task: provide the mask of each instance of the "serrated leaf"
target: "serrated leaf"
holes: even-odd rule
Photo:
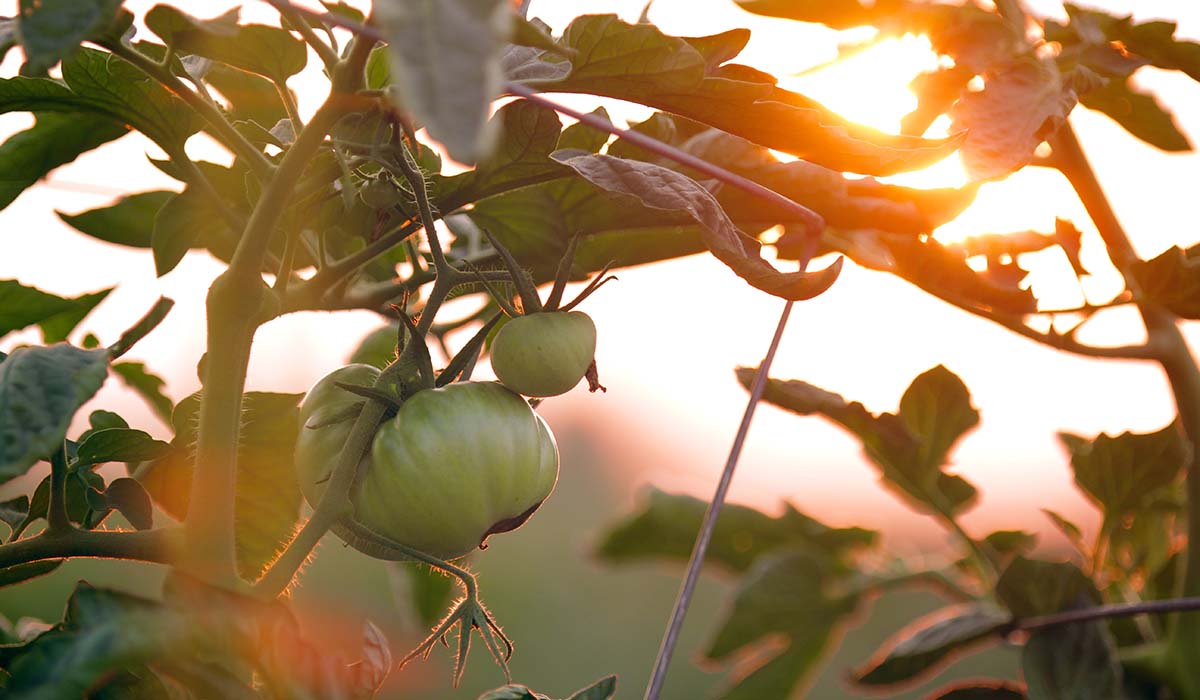
[[[255,579],[291,538],[300,516],[301,495],[293,466],[294,445],[298,429],[298,404],[303,395],[247,391],[243,400],[241,438],[237,453],[238,471],[235,529],[239,570],[244,577]],[[169,454],[147,466],[140,480],[155,502],[174,518],[182,520],[187,512],[193,469],[193,447],[195,443],[200,397],[198,393],[181,400],[171,415],[175,433]]]
[[[153,528],[153,508],[149,495],[141,484],[132,478],[122,477],[116,479],[109,484],[104,493],[108,506],[117,509],[137,530],[147,530]]]
[[[725,213],[711,193],[694,180],[682,174],[654,164],[626,160],[604,155],[578,155],[560,160],[593,185],[607,192],[633,197],[645,206],[660,210],[684,212],[700,226],[701,238],[712,254],[750,284],[763,291],[791,300],[809,299],[826,291],[836,279],[841,270],[841,258],[825,269],[813,273],[803,272],[783,273],[761,257],[758,242],[740,231]]]
[[[589,93],[635,102],[691,119],[836,170],[885,175],[922,168],[941,160],[957,147],[959,137],[937,140],[891,135],[846,121],[810,98],[776,87],[774,77],[737,65],[711,66],[693,42],[701,41],[667,36],[651,25],[631,25],[620,21],[615,15],[589,15],[576,18],[565,30],[560,44],[578,52],[569,75],[561,79],[534,79],[526,81],[543,91]],[[727,49],[737,44],[727,42],[721,45]]]
[[[490,103],[499,95],[502,79],[500,58],[512,29],[512,12],[505,0],[422,0],[418,2],[385,2],[374,9],[375,17],[387,37],[392,57],[390,76],[397,103],[426,125],[431,137],[443,144],[451,157],[463,163],[473,163],[490,151],[491,141],[485,127]],[[445,46],[455,46],[455,51],[444,51]]]
[[[1178,127],[1172,113],[1152,95],[1135,89],[1127,80],[1110,79],[1106,85],[1085,93],[1080,99],[1083,106],[1106,114],[1133,135],[1151,145],[1168,152],[1183,152],[1193,150],[1188,138]]]
[[[974,75],[974,71],[957,64],[950,67],[944,67],[917,75],[910,83],[910,89],[918,100],[918,105],[913,111],[903,117],[901,124],[901,133],[916,136],[922,136],[938,117],[946,113],[959,98]]]
[[[71,215],[56,211],[60,219],[82,233],[105,242],[137,248],[151,248],[154,218],[163,205],[177,193],[169,191],[149,191],[122,197],[111,205]]]
[[[1003,571],[996,585],[996,597],[1018,618],[1023,618],[1050,614],[1073,608],[1094,604],[1100,599],[1094,585],[1076,565],[1065,562],[1053,562],[1030,559],[1018,555]]]
[[[1191,41],[1175,40],[1176,23],[1167,21],[1133,22],[1132,16],[1119,17],[1092,8],[1082,8],[1072,3],[1064,3],[1071,23],[1068,27],[1055,26],[1055,40],[1062,41],[1068,33],[1071,39],[1083,39],[1094,44],[1118,42],[1123,53],[1143,58],[1156,67],[1184,72],[1195,80],[1200,80],[1200,44]]]
[[[41,75],[75,50],[83,40],[108,28],[114,21],[123,0],[20,0],[17,31],[26,57],[21,73],[27,75]]]
[[[831,528],[787,505],[782,516],[772,517],[746,506],[728,504],[722,509],[706,554],[706,561],[720,564],[734,571],[745,571],[760,557],[769,552],[794,547],[805,547],[815,554],[827,556],[831,563],[845,560],[850,553],[874,544],[877,536],[875,531],[858,528]],[[688,559],[708,503],[690,496],[669,494],[655,489],[650,491],[644,507],[640,512],[609,530],[597,548],[597,555],[608,562],[623,563],[648,558],[665,558],[683,562]]]
[[[303,70],[307,61],[307,50],[305,44],[283,28],[261,25],[237,25],[236,10],[212,21],[197,20],[170,6],[156,5],[146,16],[146,25],[179,53],[201,56],[247,72],[258,74],[282,83],[289,77]]]
[[[148,371],[142,362],[119,362],[113,364],[111,368],[113,372],[132,389],[143,398],[146,402],[164,422],[170,423],[173,409],[173,403],[163,391],[166,382],[160,377]]]
[[[1022,674],[1026,683],[1028,700],[1126,700],[1122,682],[1122,668],[1117,656],[1115,645],[1105,627],[1097,622],[1060,626],[1032,631],[1022,653]]]
[[[1066,433],[1060,433],[1059,437],[1070,455],[1076,483],[1104,511],[1106,518],[1117,518],[1140,511],[1158,494],[1176,481],[1185,464],[1189,450],[1177,426],[1173,423],[1163,429],[1149,434],[1124,433],[1114,438],[1102,433],[1092,441]]]
[[[16,585],[51,573],[57,569],[63,564],[64,560],[60,559],[44,560],[23,563],[0,569],[0,588]]]
[[[125,428],[110,428],[93,431],[77,447],[77,463],[83,465],[94,465],[109,462],[137,462],[158,459],[165,455],[169,449],[169,444],[153,438],[144,431]]]
[[[903,683],[912,683],[944,666],[952,656],[976,650],[982,641],[994,637],[999,641],[999,633],[1003,632],[1011,621],[1011,616],[1005,612],[991,607],[974,607],[947,617],[944,610],[915,621],[885,644],[879,656],[853,675],[856,683],[872,686],[892,686]]]
[[[63,78],[75,98],[65,100],[63,106],[73,111],[84,109],[93,110],[125,123],[142,132],[161,146],[169,153],[179,148],[200,126],[196,113],[181,100],[148,75],[131,64],[107,52],[87,48],[83,48],[62,63]]]
[[[0,484],[25,473],[38,460],[48,457],[56,449],[60,449],[72,418],[77,410],[98,391],[107,376],[108,356],[107,350],[82,350],[62,343],[46,347],[19,347],[0,366]]]
[[[128,127],[103,115],[72,113],[37,113],[35,126],[10,136],[0,147],[0,172],[5,173],[0,179],[0,209],[7,207],[24,191],[59,166],[71,162],[81,154],[128,133]],[[0,106],[5,102],[3,79],[0,79]],[[0,111],[12,111],[1,106]],[[23,78],[14,78],[10,80],[27,80]]]
[[[1131,271],[1138,284],[1140,293],[1148,300],[1165,307],[1175,314],[1187,319],[1200,319],[1200,244],[1184,250],[1177,247],[1170,248],[1149,261],[1135,261],[1131,267]]]
[[[841,396],[801,381],[769,379],[764,395],[765,401],[802,415],[820,414],[842,426],[861,440],[866,454],[879,469],[884,482],[921,511],[950,515],[964,511],[974,500],[977,490],[965,479],[944,472],[951,449],[964,434],[978,424],[978,413],[971,405],[968,391],[956,375],[940,365],[917,377],[902,396],[897,414],[871,414],[860,402],[849,402]],[[736,373],[743,386],[750,386],[754,370],[740,367]]]
[[[151,242],[157,275],[161,277],[174,269],[190,249],[206,246],[226,230],[225,224],[213,213],[211,205],[201,196],[188,189],[167,200],[155,216]]]
[[[49,344],[63,341],[88,314],[111,292],[112,288],[73,298],[62,298],[22,284],[15,280],[0,280],[0,336],[36,324],[41,328],[44,342]]]
[[[227,99],[231,106],[230,119],[251,121],[264,125],[273,125],[283,118],[287,117],[286,109],[271,82],[257,75],[223,65],[212,65],[203,80]]]
[[[975,181],[1003,177],[1029,163],[1038,145],[1057,130],[1078,101],[1078,95],[1099,86],[1098,76],[1082,66],[1064,75],[1051,60],[1026,57],[1017,59],[986,73],[984,90],[964,94],[951,111],[952,129],[968,131],[961,150],[964,166]]]

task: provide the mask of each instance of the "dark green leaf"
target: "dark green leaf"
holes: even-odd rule
[[[117,509],[137,530],[146,530],[153,527],[153,507],[149,496],[141,484],[132,478],[122,477],[116,479],[110,483],[105,491],[105,496],[108,506]]]
[[[1020,530],[999,530],[988,534],[984,539],[985,543],[997,553],[1003,556],[1021,554],[1035,547],[1038,535]]]
[[[230,117],[235,120],[251,121],[268,127],[287,117],[287,112],[275,88],[270,81],[256,75],[222,65],[213,65],[203,79],[229,101],[231,108]]]
[[[212,212],[212,207],[206,199],[188,189],[170,198],[161,208],[155,218],[152,236],[152,245],[156,271],[160,277],[172,271],[191,248],[205,247],[227,230],[225,224]]]
[[[79,444],[77,451],[78,464],[91,465],[112,462],[137,462],[157,459],[165,455],[169,449],[169,444],[153,438],[145,431],[123,428],[110,428],[93,432]]]
[[[1122,670],[1113,641],[1104,626],[1099,622],[1079,623],[1032,631],[1022,653],[1022,673],[1026,683],[1029,700],[1125,700],[1126,696],[1122,689]]]
[[[129,424],[120,415],[110,411],[102,410],[95,410],[89,416],[89,423],[92,431],[116,428],[130,428]]]
[[[56,212],[64,222],[83,233],[103,241],[136,248],[150,248],[155,216],[167,201],[177,193],[169,191],[149,191],[122,197],[110,206],[90,210],[72,215]]]
[[[1169,152],[1192,151],[1192,146],[1186,135],[1180,131],[1171,112],[1152,95],[1139,91],[1131,85],[1128,80],[1110,79],[1106,85],[1088,92],[1082,96],[1081,102],[1085,107],[1103,112],[1136,137],[1162,150]]]
[[[1067,32],[1059,26],[1054,26],[1055,40],[1072,39],[1084,39],[1091,43],[1119,42],[1124,53],[1130,53],[1143,58],[1156,67],[1184,72],[1195,80],[1200,80],[1200,43],[1176,40],[1174,36],[1176,23],[1167,21],[1154,21],[1134,24],[1131,16],[1119,17],[1101,11],[1065,3],[1070,20],[1070,37],[1064,36]],[[1098,41],[1093,35],[1097,31],[1102,35]]]
[[[72,53],[84,39],[108,28],[116,18],[123,0],[20,0],[18,20],[19,37],[27,59],[21,69],[23,75],[44,75],[47,70]]]
[[[4,60],[10,50],[18,45],[19,41],[18,22],[16,17],[0,17],[0,61]]]
[[[561,161],[593,185],[611,193],[632,197],[650,208],[687,213],[700,227],[701,237],[711,253],[753,286],[766,292],[792,300],[809,299],[824,292],[833,284],[841,270],[841,259],[826,269],[812,273],[803,272],[785,273],[777,270],[761,257],[758,242],[747,236],[734,225],[710,192],[694,180],[682,174],[657,165],[600,155],[578,155]]]
[[[395,359],[398,337],[398,324],[389,324],[375,330],[370,333],[361,340],[358,346],[348,359],[348,363],[360,363],[382,368]]]
[[[1083,534],[1080,527],[1057,512],[1049,509],[1042,509],[1043,514],[1047,516],[1059,531],[1074,545],[1078,548],[1083,544]]]
[[[259,392],[246,392],[243,403],[241,437],[238,450],[238,476],[235,525],[239,568],[244,577],[255,579],[291,538],[300,516],[301,495],[294,471],[293,460],[294,445],[298,429],[298,404],[303,395]],[[175,519],[181,519],[187,514],[200,394],[193,394],[176,405],[172,418],[175,431],[169,454],[149,465],[140,480],[155,502]]]
[[[423,564],[407,562],[387,562],[389,574],[397,584],[397,588],[407,595],[397,598],[397,604],[404,607],[410,606],[416,612],[421,624],[428,627],[436,624],[444,615],[455,588],[454,581],[442,572],[434,570]]]
[[[0,588],[14,585],[49,574],[61,566],[64,560],[57,559],[55,560],[43,560],[14,565],[0,570]]]
[[[98,391],[107,376],[108,356],[107,350],[83,350],[62,344],[45,347],[18,347],[0,366],[0,484],[23,474],[36,462],[48,456],[56,449],[60,449],[72,418],[77,410]]]
[[[1006,568],[996,584],[996,597],[1018,618],[1030,617],[1055,613],[1067,609],[1095,604],[1100,598],[1093,584],[1078,567],[1070,563],[1041,561],[1017,556]]]
[[[1155,496],[1175,482],[1184,466],[1189,450],[1176,424],[1172,423],[1163,429],[1149,434],[1124,433],[1116,437],[1102,434],[1092,441],[1066,433],[1058,434],[1070,454],[1076,482],[1083,491],[1104,510],[1106,517],[1117,518],[1134,513],[1146,507]]]
[[[931,700],[1027,700],[1026,694],[1016,685],[1002,681],[987,682],[983,681],[966,681],[946,688],[941,689],[931,696]]]
[[[84,48],[62,63],[63,78],[75,98],[64,101],[63,108],[73,111],[97,111],[129,125],[145,134],[170,153],[182,146],[183,142],[198,130],[200,125],[196,113],[181,100],[144,72],[125,61],[107,52]]]
[[[532,691],[525,686],[517,684],[511,684],[485,692],[476,700],[551,700],[546,696]]]
[[[798,546],[828,557],[831,562],[844,561],[851,552],[869,546],[875,541],[877,533],[860,528],[831,528],[799,512],[789,504],[781,516],[773,517],[748,507],[732,504],[724,507],[718,520],[706,556],[706,561],[718,563],[735,571],[744,571],[766,552]],[[707,506],[706,502],[693,497],[651,490],[643,511],[608,531],[597,550],[599,556],[610,562],[621,563],[647,558],[666,558],[682,562],[688,559]]]
[[[935,612],[931,616],[915,621],[886,644],[877,659],[869,662],[865,668],[855,672],[855,682],[870,686],[891,685],[916,681],[948,663],[952,657],[976,650],[982,641],[995,637],[995,642],[1011,621],[1011,616],[1003,611],[987,607],[974,607],[947,617],[946,610]]]
[[[491,141],[485,130],[489,105],[499,94],[502,80],[500,58],[512,29],[511,9],[505,0],[442,0],[428,3],[381,3],[375,10],[376,19],[384,30],[392,54],[391,73],[392,88],[401,107],[412,112],[416,119],[426,125],[431,137],[442,143],[451,157],[463,163],[474,163],[490,151]],[[455,46],[455,51],[443,50],[447,46]]]
[[[87,315],[97,305],[111,292],[112,288],[73,298],[63,298],[21,284],[14,280],[0,280],[0,336],[37,323],[41,328],[44,342],[49,344],[63,341]]]
[[[66,499],[68,519],[74,523],[83,524],[89,513],[87,494],[89,489],[103,489],[105,485],[102,476],[93,472],[75,472],[66,480]],[[37,520],[46,516],[49,502],[49,475],[38,484],[30,501],[29,514],[17,528],[20,532]],[[93,526],[99,525],[99,520],[89,524]]]
[[[165,381],[156,375],[148,371],[142,362],[120,362],[112,364],[111,370],[144,399],[164,422],[170,422],[173,409],[173,404],[169,397],[163,392]]]
[[[14,528],[20,524],[28,515],[30,508],[30,500],[28,496],[23,495],[16,498],[5,501],[0,503],[0,520],[8,524],[10,528]]]
[[[281,82],[304,69],[307,61],[306,45],[284,29],[262,25],[236,25],[236,10],[216,20],[208,21],[197,20],[170,6],[156,5],[146,16],[146,25],[180,53],[200,56]]]
[[[983,180],[1003,177],[1027,164],[1031,160],[1038,145],[1057,129],[1074,107],[1080,94],[1099,86],[1099,77],[1082,66],[1064,75],[1053,61],[1027,57],[1014,60],[984,76],[985,86],[983,91],[965,93],[952,110],[953,129],[968,131],[962,147],[963,162],[972,179]]]
[[[572,694],[567,700],[609,700],[615,695],[617,683],[617,677],[613,675],[602,678],[589,686],[579,690]]]
[[[1195,320],[1200,318],[1200,244],[1184,251],[1177,247],[1172,247],[1150,261],[1135,261],[1130,268],[1142,294],[1147,300],[1165,307],[1181,317]]]
[[[820,414],[842,426],[861,440],[867,455],[880,470],[884,483],[908,499],[915,506],[924,511],[949,515],[961,512],[973,502],[977,491],[965,479],[944,472],[951,449],[958,440],[978,423],[978,413],[971,405],[968,391],[956,375],[939,365],[916,378],[902,397],[898,414],[872,414],[860,403],[847,401],[841,396],[797,380],[769,380],[763,400],[802,415]],[[746,387],[753,380],[753,369],[738,368],[738,380]]]
[[[71,162],[79,155],[128,133],[128,127],[104,115],[75,113],[38,113],[33,127],[10,136],[0,147],[0,210],[7,207],[25,190],[59,166]],[[1,106],[7,101],[4,82],[34,79],[14,78],[7,81],[0,79],[0,111],[12,111]]]

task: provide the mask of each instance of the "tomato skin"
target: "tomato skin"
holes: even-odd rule
[[[351,495],[357,521],[379,534],[442,559],[456,559],[479,547],[490,534],[512,530],[522,524],[552,491],[558,474],[558,450],[551,430],[523,398],[495,382],[466,382],[418,392],[402,404],[397,414],[380,425],[365,459],[365,474]],[[315,507],[354,421],[346,421],[314,430],[305,427],[297,444],[297,468],[304,496]],[[300,408],[302,424],[328,416],[364,399],[335,386],[334,382],[372,385],[380,371],[364,364],[341,368],[316,384]]]
[[[329,476],[336,466],[342,447],[348,440],[354,421],[348,420],[314,429],[306,427],[310,423],[323,421],[365,399],[336,386],[336,383],[372,386],[380,374],[380,370],[367,364],[353,364],[338,369],[318,381],[310,390],[300,406],[300,428],[295,451],[298,478],[305,498],[315,508],[324,492]]]
[[[578,384],[594,359],[597,334],[595,324],[587,314],[579,311],[565,312],[540,312],[514,318],[502,327],[496,336],[491,348],[491,364],[500,382],[517,393],[533,397],[549,397],[565,393]]]
[[[381,534],[443,559],[457,558],[480,546],[489,534],[514,529],[548,497],[558,479],[558,450],[549,427],[522,398],[495,382],[467,382],[419,392],[403,404],[395,417],[380,427],[371,450],[372,467],[354,495],[358,521]]]

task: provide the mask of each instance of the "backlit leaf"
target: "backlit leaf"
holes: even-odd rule
[[[44,75],[46,71],[74,51],[83,40],[106,29],[115,19],[123,0],[20,0],[17,29],[26,60],[20,71],[26,75]]]
[[[1101,622],[1065,625],[1032,631],[1022,653],[1022,674],[1026,683],[1028,700],[1126,700],[1122,682],[1122,670],[1113,640]]]
[[[142,362],[119,362],[112,365],[111,370],[145,400],[159,417],[165,422],[170,423],[173,407],[173,403],[163,391],[166,382],[160,377],[148,371]]]
[[[885,644],[880,656],[855,673],[855,683],[872,686],[889,686],[917,681],[944,665],[953,656],[976,650],[982,641],[994,637],[999,641],[998,633],[1002,632],[1011,621],[1011,616],[1003,611],[986,607],[973,607],[947,618],[946,611],[937,611],[930,617],[917,620]]]
[[[89,435],[78,444],[76,460],[79,465],[94,465],[110,462],[136,462],[152,460],[164,456],[169,449],[168,443],[153,438],[144,431],[126,428],[110,428],[91,431]]]
[[[1002,681],[989,682],[985,681],[965,681],[939,690],[930,696],[931,700],[1027,700],[1027,696],[1017,685]]]
[[[996,585],[996,597],[1018,618],[1052,614],[1063,610],[1093,605],[1099,601],[1099,595],[1090,579],[1074,564],[1030,559],[1018,555],[1003,571]]]
[[[62,343],[46,347],[19,347],[0,366],[0,484],[23,474],[35,463],[61,447],[71,420],[77,410],[99,390],[108,374],[108,354],[106,350],[82,350]]]
[[[1184,250],[1174,246],[1149,261],[1135,261],[1130,269],[1143,295],[1149,300],[1165,307],[1181,317],[1189,319],[1200,319],[1200,244]]]
[[[1193,150],[1191,144],[1185,133],[1181,132],[1171,112],[1152,95],[1138,90],[1130,84],[1128,80],[1110,79],[1107,84],[1084,94],[1081,99],[1081,104],[1090,109],[1098,110],[1110,117],[1133,135],[1151,145],[1168,152],[1180,152]]]
[[[502,78],[500,59],[512,29],[512,11],[505,0],[420,0],[415,2],[392,0],[374,6],[374,15],[387,36],[392,58],[390,77],[399,105],[427,127],[431,137],[443,144],[452,158],[464,163],[473,163],[490,151],[491,139],[485,128],[490,103],[499,95]],[[456,47],[452,52],[444,49],[448,46]]]
[[[1185,464],[1189,450],[1176,425],[1172,423],[1162,430],[1146,434],[1124,433],[1114,438],[1102,433],[1092,441],[1066,433],[1058,434],[1070,455],[1076,483],[1092,500],[1102,507],[1107,517],[1118,518],[1144,508],[1155,495],[1175,482]]]
[[[36,324],[41,328],[44,342],[49,344],[63,341],[88,314],[111,292],[111,288],[73,298],[62,298],[22,284],[15,280],[0,280],[0,336]]]
[[[111,205],[74,214],[57,213],[60,219],[80,232],[103,241],[136,248],[151,248],[154,219],[156,214],[176,192],[158,190],[123,196]]]
[[[307,63],[307,52],[305,44],[283,28],[260,25],[238,25],[236,9],[214,20],[197,20],[168,5],[157,5],[148,12],[145,19],[147,26],[180,53],[200,56],[281,82],[302,70]]]
[[[81,154],[129,133],[127,126],[104,115],[76,113],[57,113],[41,112],[36,115],[36,125],[11,135],[0,147],[0,209],[7,207],[24,191],[56,168],[72,161]],[[0,78],[0,106],[5,102],[4,80]],[[14,77],[11,81],[28,79]]]
[[[122,477],[114,480],[109,484],[104,493],[108,505],[117,510],[138,530],[147,530],[153,528],[153,507],[149,496],[142,485],[134,479],[127,477]]]

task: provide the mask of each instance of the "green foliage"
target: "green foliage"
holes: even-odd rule
[[[15,280],[0,280],[0,336],[37,324],[41,329],[44,342],[49,343],[62,342],[95,307],[111,292],[111,288],[73,298],[62,298],[22,284]]]
[[[81,154],[129,133],[126,126],[106,116],[90,114],[38,112],[34,126],[10,137],[0,146],[0,166],[7,175],[0,182],[0,209],[8,206],[25,190],[57,167],[72,161]],[[0,105],[5,98],[0,97]]]
[[[162,391],[166,381],[147,370],[145,364],[140,362],[118,362],[111,366],[112,371],[149,404],[157,416],[165,422],[170,422],[173,409],[173,404],[169,397]]]
[[[478,700],[552,700],[549,696],[533,691],[526,686],[515,684],[511,684],[487,692],[479,696]],[[564,700],[610,700],[615,694],[617,680],[616,676],[607,676],[586,687],[575,692]]]
[[[47,347],[18,347],[0,366],[0,481],[8,481],[24,473],[37,461],[48,458],[55,450],[60,449],[72,418],[77,410],[99,390],[108,374],[108,352],[104,350],[82,350],[63,343]]]
[[[303,70],[307,62],[307,53],[304,43],[282,28],[259,25],[239,25],[236,9],[214,20],[204,21],[197,20],[170,6],[157,5],[148,12],[145,20],[148,28],[160,37],[170,47],[181,54],[198,56],[222,63],[229,67],[256,74],[280,83]]]
[[[1101,623],[1093,622],[1034,631],[1025,645],[1022,656],[1022,671],[1030,700],[1122,700],[1127,697],[1122,686],[1122,670],[1112,638]]]
[[[47,70],[75,51],[81,41],[108,29],[116,19],[123,0],[20,0],[16,31],[26,57],[20,72],[25,75],[44,75]]]
[[[1006,612],[986,607],[975,607],[955,612],[951,618],[946,616],[947,610],[934,613],[935,620],[916,620],[909,630],[902,632],[897,641],[886,646],[886,654],[869,663],[867,667],[856,672],[854,682],[869,686],[890,686],[911,681],[933,672],[947,661],[948,657],[976,648],[984,640],[996,637],[1005,630],[1012,619]]]
[[[298,428],[298,404],[303,395],[249,392],[245,396],[241,420],[243,440],[238,447],[238,474],[236,510],[236,528],[238,563],[243,575],[256,580],[267,563],[274,560],[281,546],[290,541],[300,516],[301,493],[293,469],[293,452]],[[188,511],[193,474],[192,451],[195,443],[201,394],[193,394],[176,404],[172,417],[175,435],[165,456],[150,463],[139,474],[139,479],[156,503],[175,519],[183,519]]]
[[[1131,269],[1141,292],[1148,300],[1161,305],[1185,319],[1200,319],[1200,274],[1200,262],[1196,262],[1200,254],[1200,246],[1193,246],[1185,250],[1175,247],[1170,248],[1151,260],[1135,262]]]
[[[121,197],[112,205],[71,215],[57,212],[60,219],[80,232],[106,242],[137,248],[151,248],[154,217],[176,193],[168,191],[149,191]]]

